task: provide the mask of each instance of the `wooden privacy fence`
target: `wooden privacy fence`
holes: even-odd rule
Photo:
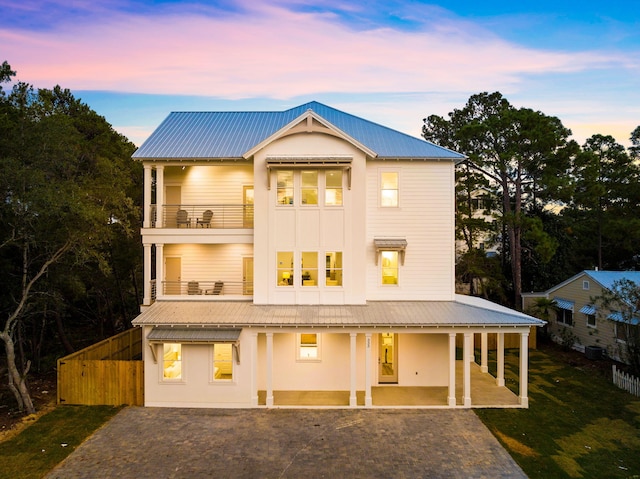
[[[58,360],[57,365],[57,404],[94,405],[144,405],[143,363],[141,359],[142,340],[141,335],[141,328],[133,328]]]
[[[620,388],[623,389],[636,396],[640,396],[640,379],[625,373],[617,370],[616,365],[613,365],[613,383]]]

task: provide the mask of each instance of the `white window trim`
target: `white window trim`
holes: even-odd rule
[[[295,347],[296,353],[296,362],[314,363],[318,363],[322,361],[322,333],[313,332],[301,333],[296,333],[295,337],[296,339]],[[316,334],[317,343],[316,347],[317,351],[317,355],[316,358],[307,358],[301,357],[300,352],[302,346],[301,341],[302,334]]]
[[[588,280],[583,280],[582,287],[583,290],[589,290],[590,288],[590,284]]]
[[[158,368],[159,372],[159,382],[162,384],[186,384],[186,370],[185,366],[184,343],[159,343],[154,346],[160,349],[160,354],[157,355],[162,359],[157,363],[161,366]],[[180,344],[180,350],[181,359],[180,357],[181,374],[180,378],[164,378],[164,344]]]
[[[231,342],[229,343],[220,342],[211,344],[209,351],[210,360],[209,363],[210,367],[209,378],[209,383],[212,384],[221,385],[236,384],[236,372],[235,366],[236,360],[233,360],[237,353],[236,349]],[[231,357],[232,379],[215,379],[215,349],[216,345],[221,345],[224,344],[231,344]]]
[[[587,327],[593,329],[597,329],[597,318],[595,315],[591,315],[592,316],[594,317],[595,323],[594,325],[589,324],[589,317],[590,315],[587,315],[585,313],[586,319],[586,321],[585,322]]]

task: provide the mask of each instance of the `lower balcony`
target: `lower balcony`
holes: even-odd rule
[[[254,209],[253,204],[205,204],[201,205],[165,204],[162,208],[161,218],[158,218],[156,205],[151,205],[151,228],[183,228],[226,229],[253,229]]]

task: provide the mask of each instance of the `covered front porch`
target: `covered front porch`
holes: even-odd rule
[[[448,387],[407,387],[394,385],[386,386],[372,386],[372,407],[391,408],[448,408]],[[471,378],[471,407],[486,408],[499,408],[520,407],[519,397],[505,386],[497,386],[495,377],[488,373],[482,373],[479,364],[473,363],[470,368]],[[274,402],[273,407],[296,408],[313,407],[340,408],[349,406],[349,391],[274,391]],[[464,406],[462,378],[464,366],[462,361],[456,361],[456,375],[457,379],[456,396],[456,406]],[[365,391],[356,391],[357,406],[365,406]],[[266,405],[266,391],[262,390],[258,392],[258,403],[261,407]]]

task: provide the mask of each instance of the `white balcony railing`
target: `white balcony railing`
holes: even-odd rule
[[[248,296],[253,295],[253,282],[243,281],[163,281],[162,286],[163,294],[166,296],[226,296],[231,295],[238,296],[243,295]]]
[[[156,228],[204,228],[227,229],[253,229],[254,209],[252,204],[231,205],[227,204],[203,205],[185,205],[163,204],[161,223],[158,222],[156,205],[151,205],[151,227]]]

